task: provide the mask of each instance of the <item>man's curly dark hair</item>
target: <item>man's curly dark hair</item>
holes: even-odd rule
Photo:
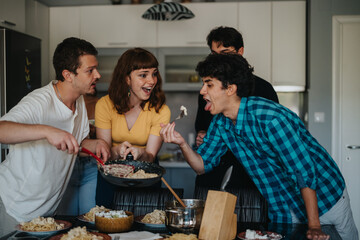
[[[214,53],[207,56],[205,60],[198,63],[196,70],[202,78],[207,77],[215,78],[222,82],[223,88],[227,88],[230,85],[235,84],[237,87],[237,96],[242,97],[247,97],[253,94],[254,86],[254,82],[253,67],[249,65],[246,59],[240,55],[232,53],[224,54],[218,54]]]

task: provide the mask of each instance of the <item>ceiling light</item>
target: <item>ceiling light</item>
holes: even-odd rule
[[[165,1],[155,5],[151,7],[147,10],[145,12],[142,16],[142,18],[150,20],[165,21],[173,21],[189,19],[195,17],[195,16],[192,12],[192,11],[187,8],[179,3]]]

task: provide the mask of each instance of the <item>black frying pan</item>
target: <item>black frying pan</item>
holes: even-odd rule
[[[141,179],[127,178],[116,177],[109,174],[105,174],[100,164],[98,168],[101,175],[108,182],[117,186],[126,187],[147,187],[152,185],[156,183],[161,180],[161,177],[166,173],[165,169],[157,164],[148,162],[129,160],[111,160],[113,161],[108,161],[104,164],[122,164],[131,165],[135,167],[134,172],[135,172],[141,169],[145,171],[147,173],[154,173],[158,174],[158,177],[152,178]]]

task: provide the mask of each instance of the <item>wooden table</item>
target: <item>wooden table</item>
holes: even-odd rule
[[[268,231],[275,232],[280,234],[284,237],[283,240],[294,240],[292,239],[299,240],[307,240],[306,236],[307,226],[306,224],[286,224],[264,223],[240,223],[239,221],[237,228],[238,233],[245,231],[247,229]],[[93,225],[80,221],[76,217],[72,216],[58,216],[54,218],[68,221],[72,223],[74,227],[81,226],[85,226],[89,229],[95,230]],[[341,238],[333,225],[323,225],[322,230],[326,233],[330,235],[330,240],[341,240]],[[15,231],[12,233],[7,235],[0,238],[0,240],[4,240],[8,238],[15,233]],[[43,237],[44,240],[50,237]],[[135,230],[142,230],[140,229],[132,229]]]

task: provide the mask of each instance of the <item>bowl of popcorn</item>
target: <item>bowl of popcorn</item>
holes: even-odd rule
[[[112,233],[129,231],[131,228],[134,221],[134,216],[132,212],[121,210],[107,210],[109,211],[104,211],[96,213],[95,216],[95,227],[101,232]]]

